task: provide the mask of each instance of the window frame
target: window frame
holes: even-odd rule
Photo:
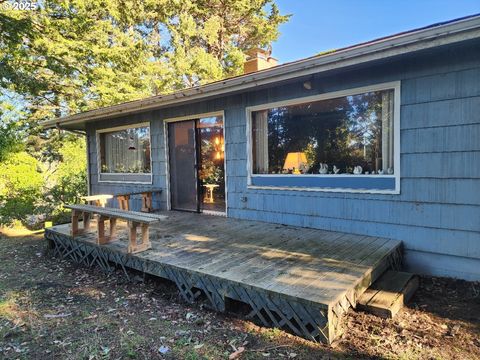
[[[99,129],[97,129],[95,134],[96,140],[97,163],[98,181],[100,183],[117,183],[140,184],[152,184],[153,180],[152,143],[151,122],[143,122],[121,126]],[[150,157],[150,173],[111,173],[101,172],[101,148],[100,134],[105,133],[114,132],[123,130],[135,128],[139,128],[143,127],[149,127]],[[130,179],[136,176],[144,176],[147,181],[136,180]],[[102,175],[114,178],[114,179],[102,180]]]
[[[400,175],[401,171],[400,162],[400,138],[401,80],[366,86],[319,94],[310,96],[279,101],[246,107],[247,165],[247,188],[250,189],[311,191],[324,192],[368,193],[377,194],[400,194]],[[355,95],[381,90],[394,90],[394,96],[393,120],[394,128],[394,174],[390,175],[386,174],[382,175],[352,174],[253,174],[253,160],[252,113],[256,111],[265,110],[278,107],[287,106],[291,106],[305,103]],[[252,178],[280,178],[278,177],[337,178],[360,178],[364,179],[369,178],[386,178],[395,180],[395,185],[394,189],[359,189],[344,187],[312,187],[264,185],[252,185]]]

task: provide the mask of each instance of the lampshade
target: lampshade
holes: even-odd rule
[[[295,169],[299,169],[301,166],[306,164],[307,162],[306,156],[304,152],[291,152],[287,154],[283,168],[284,170]]]

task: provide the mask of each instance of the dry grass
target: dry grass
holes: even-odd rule
[[[127,282],[121,272],[106,276],[97,269],[87,269],[44,254],[45,245],[40,234],[8,230],[0,239],[0,359],[152,359],[156,358],[175,359],[227,359],[236,349],[245,348],[240,359],[316,359],[349,358],[443,359],[454,358],[471,359],[480,358],[479,324],[480,305],[478,284],[440,279],[425,278],[411,306],[402,312],[393,320],[383,320],[371,315],[351,311],[347,317],[344,336],[331,346],[309,342],[276,329],[265,329],[246,321],[205,310],[201,304],[191,306],[180,299],[174,286],[160,280],[136,276],[133,282]]]

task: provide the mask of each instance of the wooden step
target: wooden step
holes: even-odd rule
[[[418,277],[410,273],[390,270],[386,272],[362,294],[357,303],[357,308],[371,313],[384,318],[393,318],[396,314],[410,299],[418,288],[419,282]]]

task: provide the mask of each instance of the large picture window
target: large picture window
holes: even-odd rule
[[[363,89],[309,98],[305,101],[292,101],[285,104],[277,103],[265,107],[257,106],[249,110],[251,115],[250,130],[251,134],[250,165],[251,176],[257,178],[252,185],[260,184],[264,185],[271,184],[306,187],[312,185],[322,187],[349,187],[361,189],[370,188],[365,178],[378,178],[378,181],[372,179],[372,189],[392,190],[397,188],[394,177],[398,174],[399,165],[396,150],[395,127],[396,105],[396,86],[391,87]],[[301,175],[314,175],[331,178],[328,182],[319,180],[305,180]],[[288,175],[294,179],[275,181],[258,178],[269,175],[272,179]],[[380,182],[380,178],[393,178],[387,185],[386,181]],[[365,180],[351,180],[361,176]]]
[[[139,126],[112,131],[107,131],[99,133],[100,152],[100,169],[101,173],[116,174],[151,174],[150,137],[150,130],[149,126]]]
[[[400,194],[400,157],[399,150],[400,82],[391,82],[372,86],[317,95],[306,98],[255,106],[246,109],[250,119],[248,127],[250,148],[248,154],[249,173],[248,182],[249,187],[272,188],[280,188],[316,191],[362,192]]]

